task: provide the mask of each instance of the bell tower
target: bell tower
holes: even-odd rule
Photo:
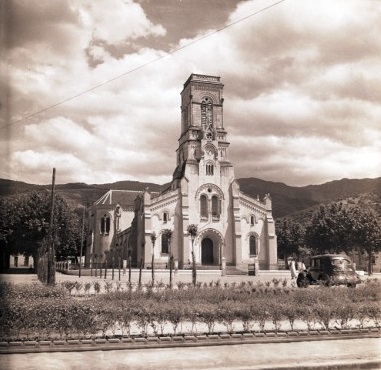
[[[232,167],[228,158],[228,152],[229,144],[227,141],[227,133],[224,128],[223,121],[223,89],[224,85],[220,82],[220,77],[196,74],[192,74],[185,83],[181,95],[181,132],[179,140],[179,146],[177,150],[177,166],[173,176],[173,181],[172,188],[176,188],[176,180],[180,180],[184,175],[187,165],[193,166],[198,165],[200,176],[204,170],[209,175],[216,174],[216,168],[220,169],[225,166]]]

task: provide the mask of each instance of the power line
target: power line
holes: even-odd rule
[[[246,16],[223,27],[209,33],[190,42],[159,57],[141,65],[126,72],[104,82],[89,88],[85,90],[49,106],[26,116],[1,127],[0,126],[0,131],[8,127],[19,123],[42,113],[53,108],[61,105],[67,102],[77,98],[114,81],[148,66],[149,65],[167,57],[179,51],[195,44],[213,35],[237,24],[248,19],[273,7],[287,0],[279,0],[279,1],[259,10],[252,13]]]
[[[19,181],[20,181],[20,180],[14,177],[7,173],[0,171],[0,175],[6,176],[8,179],[8,180]],[[6,177],[5,180],[7,180]]]

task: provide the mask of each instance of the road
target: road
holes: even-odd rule
[[[211,271],[199,270],[197,273],[197,281],[203,284],[212,282],[216,283],[218,281],[223,285],[226,283],[230,284],[234,283],[239,284],[243,282],[264,283],[268,282],[273,286],[273,279],[281,280],[282,283],[285,279],[288,287],[296,286],[296,281],[291,279],[290,272],[286,270],[274,271],[261,271],[259,275],[255,276],[241,275],[233,275],[221,276],[221,271]],[[97,281],[104,281],[104,269],[102,273],[102,278],[99,277],[99,269],[98,272],[98,277],[84,275],[79,279],[78,272],[70,271],[76,275],[69,275],[60,273],[56,273],[56,282],[60,283],[64,281],[78,281],[83,283]],[[24,283],[39,283],[36,274],[0,274],[0,282]],[[192,283],[191,270],[179,270],[178,273],[173,275],[173,283],[175,286],[178,282],[187,283]],[[155,282],[162,282],[165,284],[169,284],[169,270],[155,270]],[[151,282],[151,270],[143,270],[142,275],[142,283],[146,284]],[[114,273],[114,280],[112,280],[112,271],[108,268],[107,277],[107,281],[116,284],[118,281],[118,269]],[[139,278],[139,271],[135,269],[131,275],[131,282],[137,285]],[[362,277],[363,282],[369,279],[381,279],[381,273],[377,273],[370,276],[366,275]],[[121,273],[121,282],[124,287],[128,280],[128,270],[125,274]],[[96,273],[93,270],[93,275]]]
[[[64,352],[17,354],[0,355],[0,370],[50,370],[55,369],[59,370],[82,369],[101,370],[132,369],[136,370],[161,369],[189,370],[194,369],[200,370],[243,369],[381,369],[381,338],[365,338],[359,339],[284,343],[224,345],[209,347],[198,347],[122,350],[75,352]]]
[[[282,281],[286,278],[288,287],[296,285],[296,281],[291,279],[289,271],[268,271],[264,272],[258,276],[236,275],[221,276],[221,272],[218,270],[209,271],[201,270],[197,272],[197,282],[204,284],[215,283],[219,281],[221,285],[234,283],[237,284],[250,281],[254,283],[261,282],[271,282],[275,278]],[[99,271],[96,278],[93,270],[93,276],[83,275],[80,279],[78,276],[78,271],[71,271],[71,274],[56,273],[56,284],[66,281],[78,281],[82,283],[98,281],[103,289],[103,282],[106,280],[115,286],[119,280],[119,275],[116,269],[114,273],[114,280],[112,280],[112,271],[108,268],[107,275],[107,279],[104,278],[104,269],[102,272],[102,278],[99,277]],[[5,282],[10,282],[18,284],[22,284],[39,283],[37,275],[33,274],[0,274],[0,281]],[[192,283],[192,272],[189,270],[179,270],[177,274],[173,273],[173,283],[174,287],[178,283]],[[165,284],[169,284],[169,270],[155,270],[155,283],[161,282]],[[141,280],[142,284],[147,284],[152,281],[151,270],[143,270]],[[133,269],[131,276],[131,282],[136,285],[139,280],[139,270]],[[129,281],[128,270],[125,275],[121,272],[121,283],[124,288]]]

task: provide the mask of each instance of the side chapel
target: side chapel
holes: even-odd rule
[[[132,266],[139,266],[141,262],[145,268],[151,267],[152,255],[154,253],[155,269],[168,267],[169,257],[173,256],[176,268],[185,269],[191,266],[192,241],[187,231],[188,225],[193,224],[197,225],[197,234],[194,240],[194,251],[197,265],[220,268],[223,258],[228,266],[248,272],[248,264],[255,263],[258,269],[277,269],[277,245],[271,199],[268,194],[262,199],[255,199],[241,192],[234,175],[234,168],[229,159],[229,145],[223,119],[223,85],[219,77],[196,74],[192,74],[185,83],[181,95],[181,131],[176,152],[177,163],[170,186],[162,192],[152,192],[148,189],[142,192],[111,190],[98,200],[90,209],[90,237],[88,242],[86,260],[87,264],[97,261],[103,262],[107,258],[115,258],[115,254],[126,263],[127,255],[131,257]],[[167,229],[173,232],[168,240]],[[156,237],[153,244],[152,234]]]

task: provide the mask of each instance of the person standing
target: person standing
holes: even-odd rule
[[[304,262],[302,259],[301,264],[301,271],[305,271],[306,269],[306,267]]]
[[[302,264],[302,263],[299,259],[296,263],[296,268],[297,272],[301,272],[303,271]]]
[[[290,265],[291,278],[294,279],[297,277],[297,272],[296,268],[295,261],[296,260],[292,259]]]

